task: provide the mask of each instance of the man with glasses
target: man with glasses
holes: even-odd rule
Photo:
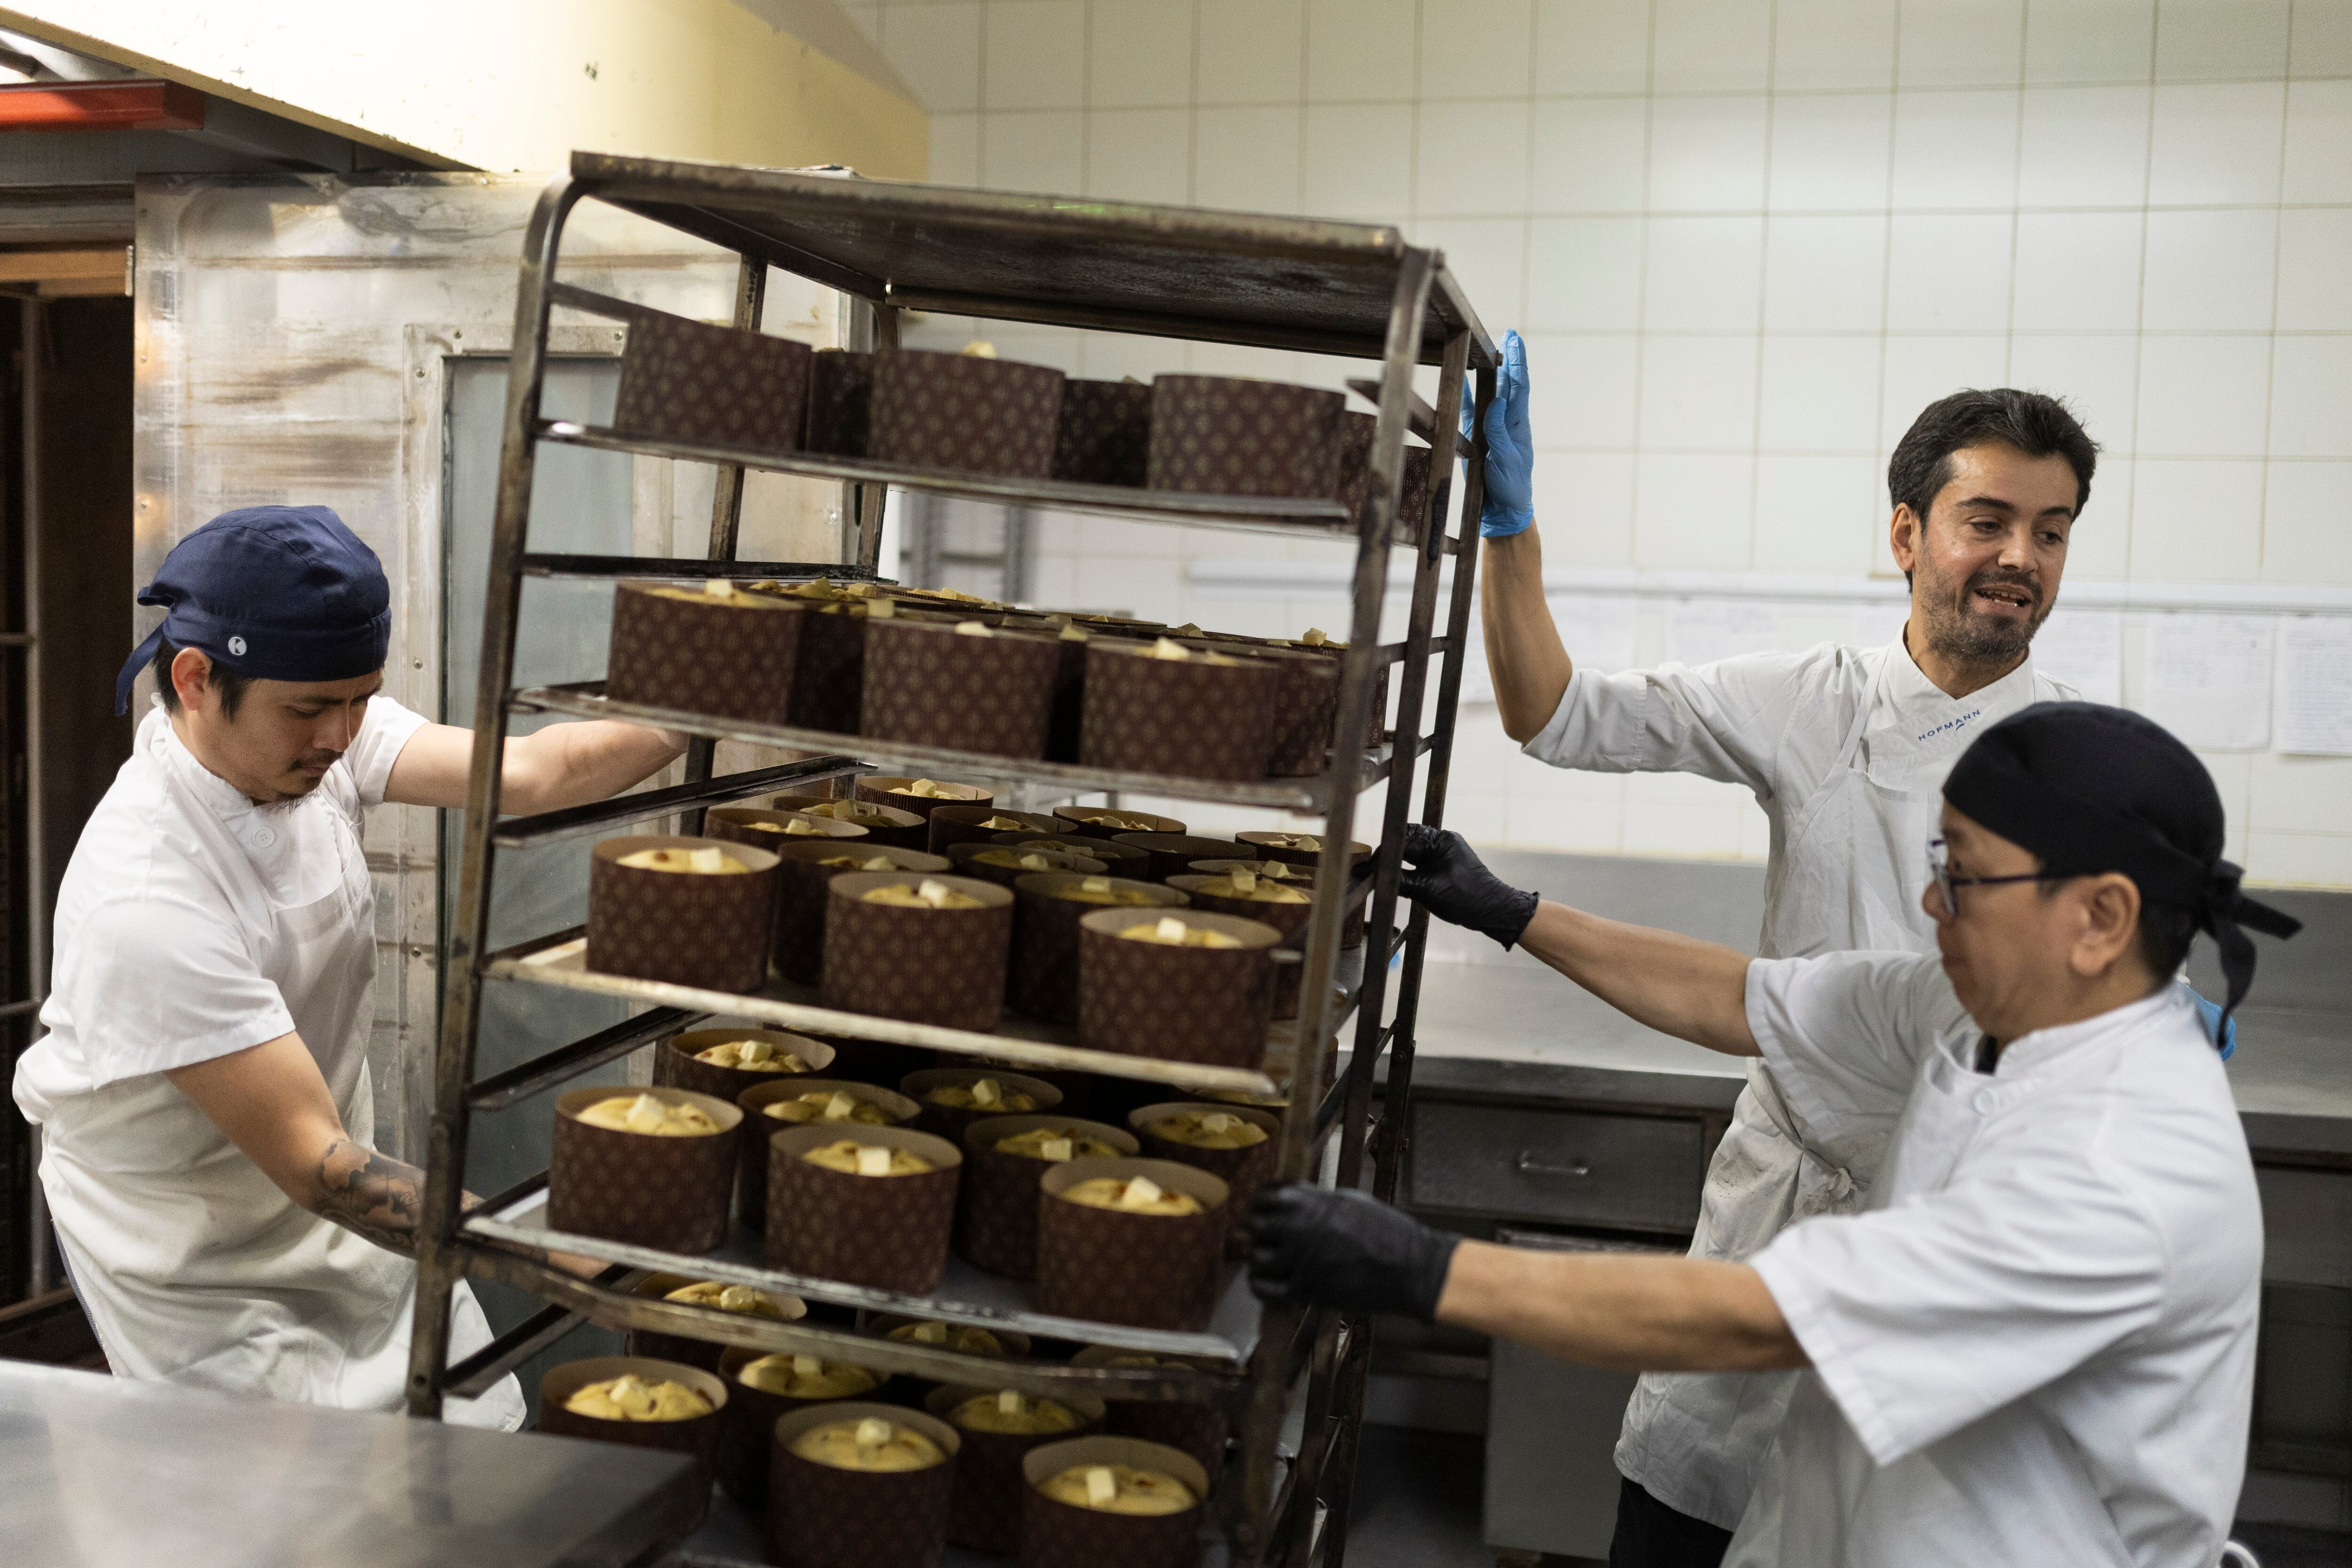
[[[2238,868],[2221,859],[2224,812],[2202,763],[2158,725],[2118,708],[2058,703],[2031,707],[1987,727],[1946,779],[1922,904],[1937,953],[1854,952],[1775,960],[1586,915],[1506,886],[1452,833],[1409,829],[1405,890],[1433,915],[1513,942],[1642,1023],[1717,1051],[1761,1059],[1812,1127],[1887,1145],[1885,1176],[1864,1213],[1802,1219],[1745,1261],[1519,1250],[1443,1235],[1360,1193],[1288,1185],[1261,1197],[1253,1212],[1252,1283],[1262,1298],[1416,1314],[1603,1366],[1794,1379],[1795,1389],[1725,1560],[1740,1567],[2095,1563],[2210,1568],[2232,1516],[2246,1457],[2263,1227],[2245,1136],[2195,1000],[2171,980],[2199,930],[2217,941],[2232,1010],[2253,978],[2252,929],[2284,938],[2297,923],[2242,894]]]
[[[1770,840],[1760,953],[1770,958],[1850,949],[1930,950],[1917,847],[1934,826],[1938,786],[1962,749],[1991,723],[2029,705],[2078,695],[2033,668],[2029,645],[2057,600],[2071,535],[2089,495],[2098,448],[2061,401],[2020,390],[1961,391],[1927,406],[1896,446],[1888,465],[1890,552],[1909,580],[1910,612],[1902,636],[1879,648],[1837,645],[1604,674],[1573,665],[1546,604],[1534,500],[1526,349],[1511,333],[1486,422],[1481,592],[1484,643],[1503,727],[1532,757],[1556,767],[1611,772],[1683,772],[1748,787],[1769,818]],[[1629,1403],[1615,1460],[1623,1479],[1612,1558],[1618,1568],[1707,1568],[1718,1561],[1795,1379],[1644,1376]],[[1758,1059],[1709,1166],[1692,1255],[1744,1259],[1798,1217],[1853,1210],[1876,1176],[1884,1138],[1867,1128],[1847,1136],[1812,1124]]]

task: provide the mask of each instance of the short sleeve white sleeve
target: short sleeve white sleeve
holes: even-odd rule
[[[2141,1204],[2097,1161],[2084,1157],[2078,1124],[2019,1121],[2023,1129],[2005,1139],[1995,1123],[1958,1182],[1864,1215],[1816,1217],[1793,1226],[1750,1260],[1844,1417],[1877,1464],[1890,1464],[2063,1376],[2158,1319],[2164,1293],[2165,1249],[2160,1231]]]
[[[383,804],[388,776],[409,739],[430,721],[390,698],[380,694],[371,700],[359,729],[342,759],[349,770],[362,810]]]
[[[295,1025],[278,986],[262,973],[230,910],[203,907],[184,897],[142,890],[139,896],[120,898],[89,913],[73,941],[60,945],[54,968],[54,1003],[61,1007],[79,1041],[92,1089],[126,1078],[184,1067],[258,1045],[294,1031]]]
[[[1602,674],[1576,668],[1554,716],[1523,748],[1526,754],[1556,767],[1613,772],[1682,772],[1746,786],[1763,798],[1778,789],[1774,758],[1795,705],[1817,679],[1822,650],[1799,653],[1767,653],[1724,659],[1694,669],[1672,663],[1651,670]]]
[[[1827,1136],[1858,1131],[1891,1132],[1915,1083],[1920,1062],[1942,1035],[1967,1019],[1935,955],[1844,952],[1809,957],[1756,960],[1748,967],[1745,1007],[1751,1033],[1780,1087],[1807,1124]]]

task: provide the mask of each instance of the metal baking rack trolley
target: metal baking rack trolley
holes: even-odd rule
[[[475,1392],[584,1322],[840,1359],[931,1379],[1121,1399],[1212,1401],[1226,1408],[1239,1447],[1208,1510],[1213,1537],[1234,1563],[1338,1562],[1344,1521],[1370,1343],[1369,1322],[1326,1311],[1260,1310],[1236,1272],[1207,1332],[1183,1334],[1067,1321],[1028,1311],[1026,1291],[957,1263],[929,1297],[901,1296],[766,1270],[754,1245],[690,1258],[548,1230],[544,1173],[460,1214],[470,1117],[515,1104],[711,1014],[747,1016],[782,1027],[1206,1090],[1289,1091],[1277,1176],[1312,1179],[1337,1133],[1337,1180],[1391,1195],[1401,1166],[1426,915],[1396,926],[1399,852],[1417,773],[1424,773],[1421,821],[1442,821],[1461,667],[1458,656],[1469,622],[1479,496],[1475,446],[1450,534],[1444,527],[1458,436],[1412,389],[1416,365],[1441,366],[1436,410],[1454,410],[1467,374],[1491,397],[1496,350],[1439,252],[1408,245],[1395,228],[871,182],[813,173],[578,153],[540,197],[523,241],[458,898],[439,1037],[409,1402],[417,1416],[437,1415],[446,1395]],[[822,1009],[804,987],[740,996],[594,974],[579,963],[577,927],[497,952],[485,949],[498,852],[682,813],[865,771],[878,762],[945,776],[1020,780],[1064,793],[1123,792],[1267,807],[1324,817],[1298,1019],[1269,1040],[1275,1075],[1087,1051],[1048,1028],[970,1033]],[[526,578],[872,578],[888,486],[1069,511],[1359,541],[1335,736],[1383,735],[1381,746],[1335,745],[1324,775],[1251,783],[1211,782],[925,749],[606,701],[600,685],[514,687],[520,586]],[[541,416],[552,307],[637,325],[661,313],[555,280],[567,216],[591,197],[709,240],[741,256],[734,328],[758,331],[768,267],[797,273],[851,297],[851,348],[895,347],[902,308],[1380,361],[1380,380],[1355,384],[1379,405],[1369,485],[1356,516],[1336,501],[1209,496],[896,467],[862,459],[655,438]],[[709,463],[719,473],[708,559],[595,558],[534,553],[527,531],[538,445],[548,441]],[[684,785],[541,815],[500,819],[500,757],[513,713],[632,717],[696,736]],[[628,1293],[646,1269],[771,1288],[807,1299],[1188,1358],[1139,1368],[980,1359],[949,1349],[683,1305]],[[647,1010],[506,1071],[475,1077],[482,988],[520,983],[626,997]],[[738,561],[738,514],[746,468],[842,483],[845,563]],[[548,1301],[542,1312],[445,1373],[451,1287],[467,1274],[505,1281]],[[724,737],[816,753],[812,759],[712,778],[712,747]],[[1400,516],[1407,429],[1434,449],[1429,516]],[[1349,864],[1360,796],[1385,783],[1376,853],[1364,872]],[[499,1243],[547,1243],[614,1265],[592,1282]],[[1382,602],[1393,580],[1410,581],[1404,641],[1380,644]],[[1375,695],[1389,664],[1400,696],[1392,729],[1373,732]],[[1370,935],[1359,955],[1341,951],[1346,916],[1367,901]],[[1381,1118],[1373,1116],[1375,1067],[1390,1056]],[[1324,1050],[1353,1019],[1352,1051],[1342,1060]],[[1455,559],[1439,632],[1441,572]]]

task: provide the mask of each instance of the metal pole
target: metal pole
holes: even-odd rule
[[[22,428],[25,654],[20,713],[26,727],[26,916],[28,998],[37,1007],[47,997],[51,914],[46,891],[40,645],[40,519],[43,507],[40,406],[47,338],[45,303],[27,299],[22,303]],[[53,1288],[51,1221],[39,1173],[40,1139],[38,1126],[31,1126],[27,1239],[30,1249],[28,1288],[36,1298]]]
[[[438,1418],[447,1353],[452,1291],[465,1271],[457,1239],[469,1133],[467,1097],[480,1009],[479,956],[488,950],[493,854],[520,596],[545,369],[551,287],[565,219],[585,190],[561,174],[540,194],[522,246],[491,557],[488,565],[457,918],[452,926],[429,1139],[425,1204],[417,1234],[419,1275],[407,1389],[411,1415]]]

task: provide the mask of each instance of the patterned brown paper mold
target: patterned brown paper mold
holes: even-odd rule
[[[1232,1224],[1228,1253],[1238,1257],[1245,1250],[1246,1218],[1254,1196],[1275,1171],[1281,1127],[1280,1118],[1266,1111],[1208,1102],[1151,1103],[1131,1112],[1127,1119],[1148,1157],[1167,1160],[1204,1170],[1227,1184]],[[1258,1127],[1267,1135],[1256,1145],[1234,1149],[1205,1148],[1162,1137],[1152,1130],[1151,1124],[1186,1112],[1229,1114]]]
[[[898,1406],[863,1402],[831,1402],[811,1406],[778,1419],[772,1429],[764,1560],[782,1568],[938,1568],[943,1552],[961,1434],[933,1416]],[[807,1461],[790,1451],[793,1441],[813,1427],[877,1417],[919,1430],[940,1447],[946,1457],[941,1464],[909,1471],[855,1471]]]
[[[1024,876],[1013,884],[1016,902],[1007,982],[1007,1001],[1015,1009],[1034,1018],[1067,1024],[1077,1020],[1079,988],[1079,920],[1108,906],[1068,898],[1066,892],[1087,880],[1081,873],[1047,873]],[[1181,907],[1187,895],[1163,885],[1126,877],[1111,877],[1113,890],[1147,894],[1150,903],[1123,907],[1139,915],[1155,916],[1160,908]]]
[[[1283,940],[1277,929],[1258,920],[1190,909],[1139,912],[1115,908],[1093,911],[1079,920],[1080,970],[1078,1041],[1083,1047],[1170,1061],[1242,1068],[1255,1068],[1263,1060],[1275,993],[1273,949]],[[1181,946],[1123,937],[1120,931],[1165,918],[1217,930],[1243,943],[1235,948]]]
[[[908,466],[1046,479],[1052,475],[1066,375],[1061,371],[1008,361],[936,351],[896,350],[877,355],[867,455],[880,462]]]
[[[938,1051],[930,1065],[937,1067],[981,1068],[992,1072],[1015,1072],[1042,1081],[1060,1092],[1063,1100],[1055,1109],[1059,1113],[1088,1116],[1091,1087],[1100,1081],[1093,1074],[1073,1071],[1045,1069],[996,1058]]]
[[[1313,914],[1311,880],[1296,888],[1310,901],[1295,904],[1261,902],[1202,892],[1206,884],[1225,879],[1223,874],[1191,873],[1171,878],[1168,885],[1185,893],[1194,907],[1272,925],[1283,936],[1282,946],[1304,946],[1303,932]],[[1303,964],[1276,961],[1272,1018],[1280,1019],[1297,1017]],[[1194,862],[1198,864],[1230,864],[1234,862]]]
[[[737,1103],[746,1124],[739,1153],[738,1207],[742,1225],[756,1235],[765,1233],[769,1187],[768,1174],[772,1138],[779,1132],[810,1124],[768,1116],[763,1108],[773,1101],[797,1098],[805,1093],[839,1092],[880,1106],[889,1118],[888,1125],[912,1125],[921,1111],[915,1102],[886,1087],[842,1078],[794,1078],[753,1087],[740,1093]],[[856,1135],[874,1129],[871,1123],[824,1123],[837,1136]]]
[[[1154,379],[1148,479],[1152,489],[1273,497],[1328,497],[1338,488],[1339,421],[1346,401],[1343,393],[1265,381],[1192,375],[1160,375]]]
[[[1236,837],[1244,850],[1244,858],[1276,861],[1305,870],[1310,891],[1317,868],[1320,865],[1321,850],[1293,847],[1275,841],[1301,835],[1267,831],[1239,833]],[[1370,899],[1369,894],[1351,908],[1342,931],[1342,947],[1352,948],[1363,942]],[[1349,847],[1351,872],[1373,855],[1372,845],[1351,841]],[[1306,835],[1317,838],[1319,844],[1321,835]]]
[[[736,1500],[756,1510],[764,1507],[772,1469],[773,1434],[777,1420],[803,1409],[850,1402],[885,1402],[895,1379],[877,1369],[877,1384],[856,1396],[822,1399],[800,1398],[775,1394],[740,1381],[742,1367],[770,1352],[749,1347],[726,1347],[712,1369],[728,1386],[730,1400],[722,1417],[716,1467],[718,1482]],[[846,1358],[829,1354],[821,1359],[838,1362]]]
[[[871,396],[874,375],[874,356],[870,353],[831,349],[816,350],[810,358],[804,444],[808,451],[832,455],[864,456],[867,449]]]
[[[1300,777],[1323,773],[1327,766],[1338,712],[1340,669],[1338,661],[1301,650],[1261,647],[1252,655],[1273,663],[1280,674],[1276,690],[1275,742],[1266,770],[1273,777]]]
[[[613,423],[616,430],[674,440],[788,452],[801,447],[814,350],[792,340],[654,314],[635,320],[629,327]]]
[[[543,1433],[684,1454],[697,1462],[699,1503],[695,1511],[698,1524],[706,1510],[728,1397],[727,1386],[711,1371],[667,1360],[633,1356],[606,1356],[570,1362],[551,1367],[541,1377],[538,1430]],[[633,1422],[575,1414],[564,1408],[565,1401],[587,1385],[633,1375],[646,1382],[668,1381],[686,1385],[703,1396],[713,1406],[709,1414],[681,1420]]]
[[[908,1294],[925,1293],[936,1287],[944,1270],[954,1218],[961,1155],[947,1141],[908,1127],[824,1124],[790,1127],[770,1137],[764,1258],[768,1266],[807,1276]],[[820,1167],[799,1157],[811,1149],[852,1134],[860,1145],[898,1147],[931,1162],[932,1170],[914,1174],[871,1178]]]
[[[1148,879],[1149,854],[1129,845],[1119,845],[1108,837],[1090,837],[1068,831],[1066,823],[1064,831],[1044,838],[1026,832],[1003,832],[992,836],[992,842],[1095,860],[1103,862],[1111,874]]]
[[[880,1396],[885,1402],[904,1405],[916,1409],[925,1408],[928,1396],[942,1384],[939,1381],[904,1374],[893,1380],[890,1392]],[[1033,1345],[1029,1336],[1021,1332],[990,1325],[984,1330],[997,1341],[1001,1350],[996,1359],[1016,1360],[1029,1358]],[[938,1321],[896,1314],[874,1314],[866,1318],[859,1332],[875,1338],[888,1339],[896,1329]],[[967,1351],[959,1354],[987,1356],[985,1351]]]
[[[912,777],[867,775],[857,779],[856,799],[886,805],[928,819],[939,808],[950,805],[990,804],[995,800],[992,791],[982,786],[954,780],[936,779],[931,782],[954,792],[954,798],[907,795],[898,791],[919,781]],[[913,847],[928,847],[927,838],[923,844]]]
[[[549,1175],[547,1223],[551,1229],[680,1253],[704,1253],[726,1239],[742,1112],[727,1101],[679,1089],[593,1086],[564,1092],[556,1101]],[[709,1113],[721,1129],[713,1134],[660,1136],[588,1125],[576,1120],[579,1112],[602,1101],[643,1094],[674,1104],[690,1104]]]
[[[1023,1455],[1022,1519],[1017,1560],[1019,1568],[1195,1568],[1201,1557],[1201,1511],[1210,1491],[1210,1473],[1181,1449],[1129,1437],[1094,1436],[1042,1445]],[[1171,1474],[1192,1490],[1197,1500],[1192,1508],[1164,1515],[1119,1514],[1070,1505],[1049,1498],[1039,1489],[1045,1481],[1074,1467],[1121,1464]]]
[[[1052,693],[1045,757],[1053,761],[1076,762],[1083,734],[1084,695],[1087,640],[1084,635],[1065,635],[1058,627],[1054,632],[1057,650],[1057,663]]]
[[[625,1344],[627,1355],[678,1362],[708,1371],[717,1371],[729,1346],[719,1342],[700,1340],[662,1331],[635,1328],[628,1331]],[[630,1288],[629,1294],[641,1299],[660,1301],[672,1291],[700,1282],[695,1276],[655,1272]],[[763,1292],[783,1311],[783,1321],[795,1321],[806,1315],[806,1304],[797,1297],[777,1292]],[[688,1310],[706,1312],[717,1321],[743,1316],[714,1307],[689,1306]]]
[[[962,1133],[972,1124],[1017,1113],[1004,1106],[953,1106],[937,1103],[927,1097],[933,1089],[948,1086],[968,1087],[982,1079],[993,1080],[1001,1088],[1029,1095],[1036,1113],[1058,1111],[1064,1099],[1061,1090],[1043,1079],[992,1068],[959,1065],[927,1069],[908,1074],[900,1083],[900,1092],[921,1107],[915,1125],[962,1147]]]
[[[1059,480],[1142,487],[1148,479],[1153,391],[1150,383],[1073,379],[1065,383],[1052,477]]]
[[[625,580],[615,588],[605,690],[608,698],[722,718],[781,724],[786,716],[802,630],[801,607],[796,601],[739,594],[723,601],[697,593],[675,598],[653,591],[680,585]]]
[[[1043,1127],[1071,1131],[1099,1140],[1132,1156],[1141,1147],[1134,1134],[1122,1128],[1062,1114],[1036,1113],[992,1118],[969,1124],[964,1132],[965,1172],[960,1198],[954,1250],[968,1261],[988,1271],[1017,1279],[1031,1279],[1035,1273],[1041,1180],[1057,1163],[997,1150],[1000,1139]]]
[[[1033,849],[1024,850],[994,842],[992,839],[1005,836],[998,833],[986,841],[967,841],[949,845],[948,856],[958,873],[1012,887],[1022,876],[1052,873],[1074,873],[1085,875],[1108,875],[1109,862],[1089,856]],[[1011,865],[992,864],[979,857],[998,853],[1017,862]],[[1037,861],[1036,866],[1016,863],[1023,859]]]
[[[812,602],[804,604],[800,642],[785,721],[794,727],[846,735],[856,735],[862,712],[866,615],[864,604]]]
[[[868,621],[860,734],[867,738],[1018,758],[1044,758],[1062,654],[1058,639],[1020,632],[990,631],[984,635],[967,635],[955,624],[902,618]]]
[[[1173,1448],[1199,1464],[1213,1487],[1225,1461],[1230,1426],[1223,1409],[1216,1404],[1185,1401],[1116,1400],[1108,1402],[1105,1426],[1108,1433]],[[1113,1366],[1124,1364],[1190,1365],[1202,1370],[1213,1370],[1212,1364],[1187,1357],[1150,1355],[1110,1346],[1087,1346],[1073,1356],[1070,1364],[1078,1367]]]
[[[835,841],[866,840],[869,831],[858,824],[808,814],[797,810],[747,807],[719,807],[705,811],[704,835],[777,852],[782,845],[803,840]]]
[[[773,956],[778,972],[802,984],[817,985],[821,977],[829,883],[879,858],[899,871],[929,875],[950,870],[948,860],[917,851],[877,845],[870,839],[853,845],[832,841],[791,842],[779,848]],[[856,862],[856,867],[830,866],[822,862],[847,855]]]
[[[835,807],[845,805],[860,814],[855,821],[817,814],[820,821],[830,820],[861,829],[869,843],[919,852],[927,851],[928,829],[925,818],[914,811],[862,799],[845,800],[816,795],[788,794],[773,797],[764,803],[769,810],[809,814],[814,807]]]
[[[1226,1184],[1192,1166],[1155,1159],[1096,1157],[1056,1164],[1041,1178],[1037,1226],[1036,1309],[1047,1314],[1145,1328],[1199,1333],[1210,1322],[1222,1283],[1222,1260],[1231,1220]],[[1073,1203],[1057,1196],[1080,1182],[1097,1177],[1128,1179],[1145,1176],[1164,1190],[1187,1193],[1201,1202],[1203,1213],[1187,1216],[1137,1214]]]
[[[1264,778],[1274,749],[1279,672],[1269,662],[1245,656],[1215,665],[1199,658],[1179,661],[1152,657],[1148,645],[1097,640],[1087,643],[1087,696],[1082,723],[1080,759],[1086,766],[1184,778],[1251,781]]]
[[[780,1082],[795,1082],[804,1074],[823,1074],[835,1056],[833,1046],[810,1038],[772,1029],[713,1027],[683,1031],[662,1040],[655,1055],[654,1082],[709,1095],[732,1104],[747,1091]],[[747,1040],[765,1041],[782,1052],[795,1054],[806,1064],[803,1073],[762,1071],[723,1066],[698,1060],[698,1053],[728,1042]]]
[[[1195,862],[1204,858],[1231,857],[1246,852],[1238,841],[1183,834],[1128,832],[1119,834],[1111,841],[1143,851],[1149,858],[1148,870],[1150,880],[1164,882],[1173,875],[1185,874]]]
[[[1359,517],[1370,484],[1370,456],[1377,421],[1374,415],[1348,410],[1341,414],[1339,486],[1333,494],[1346,509],[1352,523]],[[1429,447],[1408,441],[1402,451],[1402,473],[1396,516],[1397,528],[1402,537],[1418,539],[1429,503],[1433,455]]]
[[[602,841],[592,851],[585,964],[593,971],[735,993],[756,992],[766,980],[776,895],[778,856],[761,848],[705,838],[663,835],[638,835]],[[708,874],[623,866],[622,858],[645,849],[719,849],[751,869],[743,873]]]
[[[993,1030],[1001,1019],[1011,937],[1013,894],[993,883],[956,876],[928,877],[899,873],[849,873],[835,878],[828,887],[821,994],[823,1006],[835,1009],[982,1032]],[[863,894],[893,884],[915,889],[927,881],[941,882],[953,891],[979,900],[981,907],[969,909],[919,908],[866,902]]]
[[[1105,1414],[1104,1402],[1084,1395],[1056,1394],[1049,1397],[1079,1417],[1078,1426],[1055,1433],[1024,1435],[957,1427],[963,1442],[957,1459],[948,1537],[955,1544],[985,1553],[1010,1554],[1019,1546],[1025,1481],[1021,1462],[1029,1451],[1044,1445],[1091,1435],[1101,1427]],[[930,1414],[951,1424],[951,1412],[973,1398],[995,1399],[999,1390],[967,1385],[940,1385],[929,1393],[923,1404]]]
[[[836,1056],[830,1071],[835,1078],[891,1090],[908,1073],[934,1064],[935,1052],[926,1049],[880,1040],[829,1036],[824,1039],[835,1047]]]
[[[1103,807],[1062,806],[1052,812],[1060,824],[1056,831],[1089,838],[1111,840],[1123,833],[1139,831],[1181,835],[1188,831],[1187,824],[1167,816]],[[1146,823],[1140,829],[1101,821],[1106,817]]]
[[[961,843],[989,844],[1000,833],[1016,831],[1034,837],[1053,832],[1056,826],[1053,818],[1036,813],[1009,810],[983,804],[946,804],[930,813],[928,849],[934,854],[947,854],[952,846]],[[1018,824],[1015,828],[991,827],[990,822],[1010,821]]]

